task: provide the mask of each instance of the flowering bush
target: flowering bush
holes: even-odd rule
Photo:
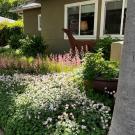
[[[38,57],[37,58],[29,57],[20,56],[16,54],[18,56],[10,56],[0,55],[0,69],[7,70],[14,72],[25,73],[36,74],[40,73],[41,74],[51,73],[58,72],[66,72],[71,71],[78,66],[76,65],[77,66],[73,65],[70,65],[62,64],[58,62],[53,61],[48,58],[44,58]],[[19,53],[17,50],[16,53]]]
[[[85,93],[81,93],[76,84],[72,82],[72,73],[63,73],[59,74],[37,75],[39,76],[30,75],[16,74],[12,75],[0,75],[0,124],[3,128],[5,132],[5,135],[14,135],[12,134],[19,135],[89,135],[87,134],[96,135],[106,135],[109,127],[111,117],[110,112],[110,108],[101,103],[96,103],[85,96]]]
[[[80,65],[81,61],[78,55],[75,55],[73,58],[71,53],[67,53],[62,55],[61,54],[57,55],[51,55],[47,57],[41,57],[37,56],[36,58],[32,57],[27,57],[23,56],[22,51],[19,49],[15,50],[8,48],[3,48],[1,49],[0,50],[0,69],[11,70],[9,71],[14,70],[18,71],[22,73],[45,73],[64,72],[71,71],[76,68]]]
[[[71,51],[69,53],[54,55],[47,56],[49,57],[47,59],[48,63],[48,67],[49,71],[55,72],[59,72],[64,71],[64,72],[71,71],[76,68],[80,66],[81,64],[81,60],[79,56],[80,55],[76,53],[73,57],[73,55]]]
[[[80,53],[76,53],[73,57],[73,55],[71,51],[69,53],[54,55],[50,55],[49,58],[51,61],[56,62],[61,64],[70,66],[71,65],[76,66],[80,66],[81,62],[81,60],[79,54]]]

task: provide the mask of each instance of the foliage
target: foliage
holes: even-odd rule
[[[54,55],[52,53],[49,57],[48,55],[48,65],[49,71],[58,72],[65,71],[63,72],[71,71],[76,68],[80,66],[81,64],[81,60],[79,56],[80,55],[76,53],[73,57],[71,50],[70,52],[67,53]]]
[[[21,135],[64,135],[89,135],[87,134],[96,135],[105,135],[107,134],[111,119],[110,108],[101,103],[96,103],[92,100],[88,99],[85,95],[85,93],[80,93],[80,91],[74,83],[69,79],[73,77],[71,73],[67,74],[63,73],[61,74],[49,74],[45,76],[37,75],[39,76],[34,76],[18,74],[14,74],[13,76],[7,75],[0,75],[0,124],[3,128],[5,132],[5,135],[14,135],[12,134]]]
[[[104,57],[107,61],[108,60],[110,59],[111,45],[112,43],[118,41],[118,39],[112,39],[111,37],[107,37],[103,39],[99,39],[96,43],[96,47],[95,48],[96,52],[100,49],[104,50],[103,51]]]
[[[20,4],[24,3],[24,0],[0,0],[0,15],[4,17],[16,20],[21,18],[21,16],[20,16],[16,13],[14,13],[10,12],[11,9],[20,5]]]
[[[77,66],[81,65],[81,61],[79,53],[77,53],[73,55],[72,52],[72,51],[67,52],[69,53],[59,54],[55,54],[57,55],[51,54],[49,57],[50,60],[61,64],[68,65],[73,65]]]
[[[115,100],[114,97],[108,94],[109,93],[104,93],[98,92],[92,89],[88,89],[87,92],[87,97],[88,97],[92,100],[96,102],[94,103],[102,102],[100,103],[104,103],[104,105],[109,106],[112,110],[113,113],[113,110]]]
[[[15,49],[17,49],[21,48],[21,44],[20,39],[23,39],[24,37],[24,35],[21,35],[15,34],[11,36],[9,42],[10,48]]]
[[[27,57],[23,56],[22,51],[20,49],[14,50],[10,48],[1,48],[0,51],[0,69],[14,71],[14,72],[29,73],[40,74],[38,73],[44,74],[48,73],[61,72],[65,72],[72,71],[79,66],[79,57],[78,59],[74,58],[71,58],[74,60],[70,60],[70,58],[68,54],[58,55],[55,58],[55,54],[53,57],[52,55],[47,57]],[[62,58],[63,56],[63,60]]]
[[[100,50],[96,53],[87,53],[84,58],[83,60],[82,67],[82,72],[84,80],[92,80],[96,78],[101,78],[111,80],[109,79],[114,79],[118,77],[119,70],[118,65],[118,63],[113,61],[107,61],[103,58],[103,54]]]
[[[102,77],[109,80],[118,78],[119,72],[119,66],[117,62],[113,61],[105,61],[104,66],[104,70],[102,71],[100,76],[99,77],[101,76]]]
[[[22,39],[20,39],[21,47],[21,49],[24,55],[27,56],[31,56],[35,57],[39,55],[39,56],[42,55],[40,56],[44,55],[47,48],[47,46],[42,37],[37,36],[33,36],[31,37],[27,36],[26,38]]]
[[[18,21],[14,23],[10,23],[6,21],[2,22],[0,24],[0,46],[4,46],[7,45],[9,40],[10,40],[11,36],[13,36],[14,34],[14,36],[18,35],[18,36],[22,34],[23,32],[23,25],[22,21]]]

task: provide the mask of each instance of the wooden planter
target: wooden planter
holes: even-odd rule
[[[116,92],[117,91],[118,79],[111,80],[97,79],[93,81],[93,89],[99,91],[103,92],[107,91],[110,92],[114,92],[115,91]]]

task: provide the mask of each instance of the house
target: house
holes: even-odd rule
[[[26,34],[33,35],[41,35],[41,24],[40,26],[41,22],[40,24],[41,16],[41,3],[37,2],[39,1],[32,0],[34,1],[29,1],[27,0],[25,4],[19,6],[15,9],[10,10],[10,12],[16,12],[20,14],[23,14],[24,26],[24,31]]]
[[[103,38],[107,36],[111,36],[114,38],[124,39],[124,32],[126,16],[127,4],[127,0],[42,0],[40,1],[39,1],[41,5],[40,9],[37,10],[41,10],[41,15],[42,17],[40,26],[42,27],[41,34],[42,36],[48,44],[51,52],[61,53],[65,51],[69,50],[69,45],[67,36],[63,33],[62,28],[67,28],[71,30],[75,38],[79,40],[95,40],[99,38]],[[31,9],[23,10],[24,14],[24,23],[25,21],[25,17],[28,19],[26,19],[29,24],[25,24],[25,31],[30,31],[30,26],[32,30],[36,28],[32,27],[32,26],[34,22],[31,18],[35,19],[31,16],[34,14],[35,8],[34,11],[31,7]],[[38,12],[35,17],[36,20],[39,12]]]

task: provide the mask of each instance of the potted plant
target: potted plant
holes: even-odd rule
[[[96,53],[87,53],[84,58],[83,60],[82,67],[83,77],[85,85],[99,91],[106,91],[112,93],[116,91],[117,89],[118,78],[119,70],[118,63],[113,61],[108,61],[103,58],[103,54],[101,50],[100,50]]]
[[[118,65],[116,62],[110,61],[104,61],[104,65],[103,70],[102,69],[100,75],[95,78],[94,77],[93,84],[93,88],[96,90],[105,91],[113,94],[114,93],[115,93],[117,89],[118,79],[119,70]]]

